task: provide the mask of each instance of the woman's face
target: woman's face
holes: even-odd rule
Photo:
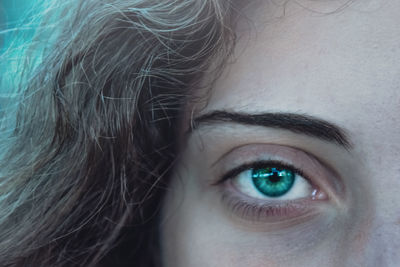
[[[398,266],[400,259],[400,80],[400,0],[368,0],[356,1],[332,13],[348,1],[259,1],[248,6],[244,12],[250,20],[242,19],[237,28],[238,39],[234,62],[228,66],[213,88],[206,107],[191,107],[187,112],[193,115],[195,128],[190,132],[166,197],[161,228],[164,266],[177,267],[346,266]],[[288,2],[284,7],[277,2]]]

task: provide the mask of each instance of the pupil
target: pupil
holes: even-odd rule
[[[273,172],[273,174],[269,177],[269,181],[273,183],[276,183],[280,181],[281,179],[282,178],[278,176],[277,172]]]

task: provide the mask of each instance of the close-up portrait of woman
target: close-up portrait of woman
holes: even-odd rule
[[[8,8],[13,0],[0,1],[0,193],[0,267],[276,267],[393,267],[400,266],[400,0],[36,0],[23,9],[15,4],[12,12]]]

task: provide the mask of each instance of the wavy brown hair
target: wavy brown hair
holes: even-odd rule
[[[0,266],[159,266],[158,229],[158,212],[163,194],[168,183],[168,177],[177,155],[177,140],[181,137],[178,130],[182,120],[185,104],[192,100],[193,92],[203,86],[210,86],[199,81],[206,75],[216,78],[232,49],[235,37],[232,30],[234,11],[233,4],[226,0],[71,0],[57,2],[48,0],[40,17],[41,23],[31,45],[26,48],[24,62],[17,76],[19,95],[17,116],[10,134],[10,126],[2,130],[2,158],[0,164]],[[40,60],[34,64],[28,59],[33,56]],[[40,48],[41,53],[32,53]]]

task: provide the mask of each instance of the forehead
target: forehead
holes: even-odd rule
[[[244,10],[245,17],[237,27],[238,40],[233,63],[228,66],[225,72],[213,88],[206,111],[217,109],[232,109],[251,112],[268,111],[302,112],[321,117],[339,123],[356,131],[370,123],[382,123],[388,121],[399,123],[400,99],[400,26],[400,0],[370,0],[365,1],[352,1],[347,6],[343,6],[344,1],[289,1],[284,5],[274,4],[270,1],[255,1]]]

